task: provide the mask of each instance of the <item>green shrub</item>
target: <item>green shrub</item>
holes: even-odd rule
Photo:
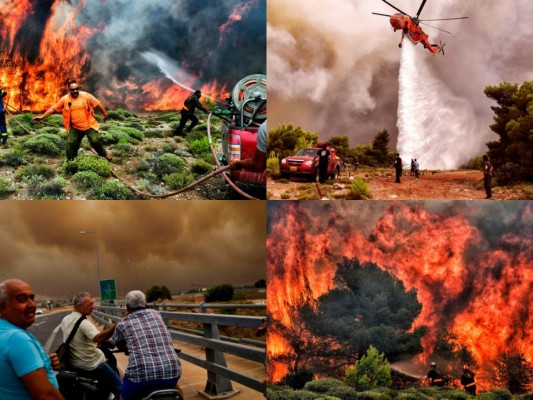
[[[358,393],[358,400],[390,400],[393,398],[390,396],[385,394],[378,391],[366,391]]]
[[[176,172],[182,169],[185,165],[185,161],[181,158],[173,154],[169,153],[165,153],[159,157],[156,161],[154,168],[154,173],[161,177],[165,175],[171,174]]]
[[[17,167],[26,163],[26,160],[25,155],[23,151],[19,149],[14,149],[4,154],[1,158],[0,164],[6,166]]]
[[[34,130],[32,124],[31,126],[31,121],[33,117],[33,113],[23,113],[25,114],[20,114],[12,116],[7,123],[9,127],[10,132],[15,136],[20,136],[28,134],[28,133],[25,129],[32,131]]]
[[[142,123],[135,121],[131,121],[124,123],[125,128],[126,127],[133,128],[140,131],[144,131],[144,127],[142,124]]]
[[[230,284],[223,284],[219,285],[209,288],[204,294],[204,299],[206,302],[223,301],[229,301],[233,298],[234,290],[233,286]]]
[[[56,135],[48,134],[40,134],[32,137],[23,143],[22,147],[32,152],[39,154],[47,155],[56,156],[60,154],[61,150],[64,146],[64,140],[60,137]]]
[[[518,400],[533,400],[533,392],[529,392],[518,396]]]
[[[207,138],[205,134],[205,133],[194,130],[195,131],[188,132],[186,135],[186,139],[189,144],[193,142],[198,140],[202,140],[203,138]]]
[[[65,179],[61,177],[57,177],[50,181],[45,181],[41,175],[34,175],[24,180],[28,183],[28,190],[29,194],[41,200],[45,199],[62,200],[65,196],[65,188],[68,186],[69,182]]]
[[[364,179],[360,177],[356,177],[352,183],[350,187],[348,195],[347,194],[346,199],[351,200],[365,200],[369,199],[371,195],[370,190],[368,184]]]
[[[68,175],[73,175],[78,172],[83,171],[91,171],[103,177],[109,177],[111,174],[111,168],[107,161],[101,158],[96,156],[82,155],[78,155],[75,159],[67,161],[61,168],[64,173]]]
[[[16,186],[7,180],[3,178],[0,178],[0,199],[4,199],[8,197],[12,194],[16,193],[17,189]]]
[[[94,195],[93,198],[97,200],[129,200],[133,198],[133,192],[121,182],[117,180],[106,182],[102,185],[97,187],[94,191]]]
[[[122,132],[126,133],[129,137],[134,139],[138,141],[142,141],[144,138],[144,134],[139,130],[131,127],[123,126],[116,126],[115,129],[121,132]]]
[[[211,171],[213,166],[204,160],[200,159],[191,164],[191,172],[198,175],[204,175]]]
[[[89,190],[93,191],[100,186],[104,184],[104,181],[99,175],[92,171],[81,171],[74,174],[73,179],[75,185],[78,189],[85,190]]]
[[[343,382],[337,379],[331,378],[324,378],[326,379],[315,380],[307,382],[304,387],[306,390],[311,391],[318,393],[325,393],[337,387],[344,386],[346,385]]]
[[[128,118],[134,117],[134,115],[129,112],[120,108],[115,110],[110,110],[107,112],[109,119],[118,120],[122,121]]]
[[[15,177],[16,180],[22,180],[26,177],[34,176],[39,175],[46,179],[49,179],[55,176],[55,172],[52,168],[47,165],[43,164],[30,164],[17,173]]]
[[[110,148],[113,150],[113,155],[115,155],[121,157],[130,157],[136,154],[137,150],[136,149],[132,144],[128,143],[117,143]]]
[[[150,128],[150,129],[145,130],[144,133],[145,137],[150,138],[162,138],[166,135],[164,135],[164,131],[161,129]],[[148,126],[148,122],[146,125]]]
[[[378,350],[371,345],[364,356],[362,356],[360,360],[357,360],[353,368],[348,368],[345,372],[345,377],[344,382],[360,391],[370,390],[379,387],[388,387],[392,384],[392,380],[390,370],[390,364],[386,359],[384,353],[380,354]]]
[[[280,172],[279,160],[277,156],[276,156],[274,152],[271,152],[271,153],[267,160],[267,170],[271,173],[275,174],[279,174]]]
[[[209,142],[207,137],[204,136],[200,139],[192,141],[189,146],[189,151],[194,155],[198,155],[210,152]]]
[[[64,127],[63,119],[62,115],[58,114],[54,114],[46,118],[46,122],[53,125],[55,127]]]
[[[340,386],[338,387],[333,389],[327,393],[329,396],[333,396],[338,398],[342,400],[357,400],[358,398],[358,392],[354,389],[350,387],[346,386]]]
[[[484,393],[479,393],[476,397],[476,399],[481,400],[498,400],[498,397],[492,392],[482,392]]]
[[[195,181],[194,177],[188,172],[182,171],[184,172],[179,172],[168,174],[163,177],[163,181],[168,185],[171,190],[177,190],[186,187],[191,184]]]
[[[108,131],[99,130],[100,139],[101,143],[105,145],[114,144],[118,143],[118,138]]]
[[[163,153],[170,153],[174,154],[174,153],[177,149],[176,147],[171,144],[165,143],[162,149]]]
[[[506,388],[494,388],[489,391],[494,394],[495,394],[497,399],[500,400],[512,400],[512,396],[513,397],[510,391]]]
[[[38,128],[38,133],[41,134],[47,134],[58,135],[61,130],[59,127],[52,126],[54,127],[48,126],[46,126],[39,129]]]

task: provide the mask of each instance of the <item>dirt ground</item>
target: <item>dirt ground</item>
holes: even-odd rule
[[[466,170],[448,171],[422,171],[419,180],[409,174],[404,174],[401,179],[401,184],[396,183],[393,169],[375,169],[368,171],[343,171],[336,181],[329,180],[324,184],[318,184],[294,177],[289,181],[282,179],[276,180],[269,178],[267,182],[267,199],[272,200],[280,200],[345,199],[349,191],[350,185],[355,177],[361,177],[368,183],[371,193],[370,200],[484,200],[486,195],[483,186],[483,176],[481,171]],[[528,200],[533,199],[533,187],[525,185],[510,187],[493,187],[493,200]]]

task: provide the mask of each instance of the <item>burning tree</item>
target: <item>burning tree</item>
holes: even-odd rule
[[[532,389],[533,375],[533,368],[530,362],[526,359],[524,355],[520,353],[502,353],[492,364],[491,379],[496,386],[505,387],[509,389],[513,393],[525,393]]]
[[[420,340],[426,330],[423,326],[410,331],[413,322],[422,309],[417,299],[415,290],[406,291],[403,283],[378,267],[375,263],[360,263],[358,259],[345,259],[338,266],[334,281],[337,286],[319,298],[315,313],[308,305],[299,311],[313,334],[318,338],[313,347],[313,356],[327,362],[321,362],[321,369],[325,372],[331,372],[351,364],[372,346],[385,353],[388,359],[394,360],[401,356],[419,354],[422,350]]]

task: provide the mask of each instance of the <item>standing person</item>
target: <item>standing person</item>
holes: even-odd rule
[[[8,137],[7,131],[7,127],[5,115],[5,109],[4,102],[3,98],[7,95],[7,91],[3,90],[5,89],[0,89],[0,129],[2,145],[4,146],[6,144]]]
[[[181,368],[179,360],[173,346],[172,338],[161,317],[157,311],[146,308],[146,299],[143,292],[136,290],[128,293],[125,298],[127,311],[127,315],[118,324],[111,340],[112,344],[121,349],[127,349],[129,353],[129,362],[123,380],[122,396],[123,400],[135,400],[143,398],[152,391],[166,389],[175,388],[181,375]]]
[[[395,160],[394,164],[396,175],[395,183],[400,183],[400,178],[402,174],[402,160],[399,153],[397,153],[397,156]]]
[[[25,400],[29,399],[52,400],[63,400],[62,396],[58,389],[58,383],[52,368],[59,368],[59,361],[55,353],[48,356],[42,346],[32,334],[26,331],[35,321],[36,306],[34,300],[35,296],[30,286],[25,282],[15,279],[10,279],[0,283],[0,400]]]
[[[200,104],[200,99],[202,95],[200,90],[196,90],[193,95],[190,96],[185,100],[184,105],[181,111],[181,117],[179,125],[175,131],[174,130],[173,136],[180,136],[188,120],[191,120],[190,126],[185,131],[190,132],[198,123],[198,119],[195,115],[195,110],[196,108],[208,114],[208,110]]]
[[[61,328],[63,332],[63,340],[66,341],[77,321],[81,318],[83,319],[70,344],[70,364],[79,370],[83,375],[99,381],[98,389],[102,395],[111,391],[118,400],[120,395],[122,383],[119,377],[107,363],[103,352],[97,347],[111,337],[115,329],[116,324],[101,332],[88,320],[84,317],[90,316],[94,308],[94,301],[90,294],[86,292],[79,292],[73,299],[74,311],[63,319],[61,323]]]
[[[354,170],[356,171],[358,170],[359,162],[359,157],[357,156],[355,156],[354,163]]]
[[[411,171],[411,175],[414,175],[415,171],[415,160],[413,159],[411,159],[411,165],[410,163]]]
[[[427,377],[430,381],[431,386],[443,386],[444,382],[444,381],[441,374],[437,371],[437,367],[435,362],[431,362],[430,371],[428,372]]]
[[[328,171],[329,159],[331,154],[329,150],[329,147],[325,142],[322,147],[323,148],[319,150],[317,154],[319,159],[319,179],[320,183],[324,183],[327,181]]]
[[[463,365],[463,372],[460,379],[461,379],[461,384],[464,388],[466,392],[473,396],[477,395],[476,394],[476,389],[475,374],[469,369],[467,365]]]
[[[414,168],[415,178],[418,179],[419,179],[419,164],[417,160],[418,159],[414,159]]]
[[[484,182],[484,186],[486,193],[486,199],[490,199],[492,197],[491,186],[491,177],[493,170],[493,166],[489,159],[487,155],[483,155],[483,168]]]
[[[91,145],[99,155],[110,161],[112,158],[111,154],[106,152],[101,142],[99,131],[99,125],[94,116],[94,109],[97,108],[102,112],[104,123],[108,117],[105,107],[92,95],[84,91],[80,91],[77,80],[70,80],[68,83],[69,94],[64,96],[53,106],[47,110],[44,114],[34,117],[31,121],[39,121],[55,113],[62,113],[64,125],[68,133],[67,140],[66,155],[68,160],[72,160],[76,157],[83,138],[86,134]]]
[[[253,157],[243,160],[233,160],[230,164],[230,169],[237,169],[242,168],[246,170],[257,172],[263,172],[266,168],[266,162],[267,158],[266,154],[267,146],[267,121],[265,120],[260,126],[258,130],[256,150]]]

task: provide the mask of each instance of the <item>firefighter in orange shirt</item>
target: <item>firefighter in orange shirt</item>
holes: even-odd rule
[[[99,100],[89,93],[80,91],[78,83],[75,79],[68,82],[69,93],[61,98],[56,104],[47,110],[44,114],[34,117],[32,121],[39,121],[47,117],[56,112],[62,113],[64,125],[68,133],[67,139],[66,154],[68,160],[74,159],[77,155],[82,139],[86,134],[91,145],[100,156],[105,157],[108,161],[112,158],[111,154],[106,152],[101,142],[99,131],[99,125],[94,116],[94,110],[96,106],[102,113],[104,122],[107,120],[108,116],[104,107]]]

